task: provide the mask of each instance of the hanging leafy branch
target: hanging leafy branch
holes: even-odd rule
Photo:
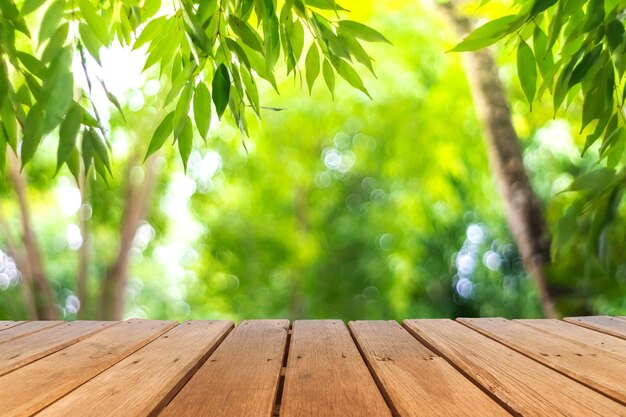
[[[340,17],[346,10],[333,0],[174,0],[170,6],[158,0],[25,0],[20,4],[10,0],[1,0],[0,5],[0,171],[4,171],[4,157],[8,146],[20,155],[22,167],[34,157],[44,136],[58,128],[59,136],[57,170],[66,165],[75,177],[86,175],[93,166],[98,176],[106,179],[111,174],[109,141],[106,128],[90,98],[94,78],[88,71],[87,54],[101,64],[100,51],[115,42],[136,49],[144,47],[147,52],[144,71],[158,65],[161,76],[170,77],[171,87],[163,104],[171,110],[160,123],[147,146],[146,158],[162,147],[172,134],[185,167],[193,145],[194,131],[206,142],[212,116],[221,119],[228,110],[243,135],[248,133],[247,109],[260,118],[262,108],[257,85],[259,79],[264,79],[277,89],[275,74],[277,65],[282,57],[288,73],[305,80],[310,91],[321,70],[326,84],[333,95],[336,73],[354,87],[369,95],[354,65],[355,60],[373,72],[372,61],[361,42],[387,42],[384,36],[370,27]],[[72,70],[74,59],[80,62],[87,78],[87,91],[81,91],[74,81]],[[29,15],[46,5],[36,37],[27,23]],[[119,102],[102,81],[98,79],[112,105],[122,112]],[[301,60],[306,74],[302,76]]]
[[[562,220],[557,230],[556,242],[566,242],[576,229],[576,219],[582,212],[588,215],[591,222],[589,237],[590,246],[596,254],[601,255],[606,229],[613,219],[623,191],[626,178],[623,156],[626,144],[626,121],[624,110],[626,95],[626,40],[624,22],[626,15],[626,4],[619,0],[522,0],[516,2],[517,12],[491,21],[476,29],[451,51],[473,51],[504,40],[510,45],[516,46],[518,75],[522,89],[532,109],[532,101],[541,99],[544,94],[551,94],[555,114],[579,96],[582,100],[581,124],[580,131],[586,136],[582,154],[599,141],[597,168],[576,178],[567,191],[578,192],[579,196]]]

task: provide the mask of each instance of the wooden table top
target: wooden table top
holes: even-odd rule
[[[507,320],[499,318],[463,319],[409,319],[400,324],[394,321],[354,321],[346,325],[340,320],[307,320],[290,323],[286,320],[245,320],[235,327],[231,321],[190,321],[184,323],[136,319],[118,322],[74,321],[22,322],[0,321],[0,416],[231,416],[235,417],[384,416],[626,416],[626,317],[593,316],[550,320]]]

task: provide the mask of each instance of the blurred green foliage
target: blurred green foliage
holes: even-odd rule
[[[524,270],[505,223],[502,205],[488,166],[480,131],[458,54],[444,54],[458,40],[431,6],[410,2],[346,2],[357,19],[381,30],[394,46],[376,45],[371,49],[377,77],[362,73],[372,99],[338,81],[334,102],[318,80],[310,98],[304,96],[305,80],[281,78],[278,96],[268,84],[258,86],[266,104],[283,111],[265,111],[246,139],[227,121],[211,124],[207,146],[196,140],[184,175],[180,160],[171,147],[156,157],[162,169],[146,218],[133,239],[125,316],[175,319],[284,317],[289,318],[389,319],[468,316],[539,317],[540,310],[533,287]],[[167,79],[161,80],[161,94],[146,88],[159,74],[152,74],[120,96],[128,122],[109,109],[114,172],[108,186],[99,181],[89,180],[89,265],[88,298],[81,300],[86,317],[96,317],[100,281],[117,255],[120,230],[125,204],[124,183],[145,174],[146,167],[140,164],[147,138],[165,114],[161,110]],[[576,135],[577,103],[553,122],[551,107],[536,102],[530,115],[522,90],[514,78],[515,58],[502,49],[498,54],[533,183],[546,205],[550,224],[554,229],[572,198],[560,193],[578,173],[589,168],[594,159],[578,157],[581,138]],[[78,254],[75,233],[80,212],[74,204],[78,191],[69,172],[62,170],[54,180],[56,137],[49,136],[27,170],[32,217],[46,267],[65,317],[74,319]],[[555,259],[549,279],[560,286],[558,304],[564,314],[626,314],[626,266],[623,225],[617,220],[607,232],[607,254],[602,260],[588,253],[588,221],[575,216],[570,238],[554,245]],[[0,319],[27,317],[17,282],[0,280]],[[0,187],[1,208],[10,230],[19,235],[19,209],[12,190],[4,181]],[[107,54],[101,54],[107,72]]]

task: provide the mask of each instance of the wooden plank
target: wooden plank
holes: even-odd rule
[[[501,318],[489,318],[469,319],[459,318],[458,321],[502,343],[523,354],[595,389],[606,394],[626,405],[626,362],[623,357],[565,338],[557,336],[549,337],[546,333],[528,326]]]
[[[174,328],[143,348],[124,359],[79,387],[40,412],[37,416],[79,416],[83,417],[118,416],[130,417],[139,416],[155,416],[166,405],[221,342],[234,325],[231,321],[189,321]]]
[[[1,332],[0,333],[0,343],[2,343],[17,339],[46,329],[64,324],[66,322],[60,321],[28,321],[16,326],[11,327]]]
[[[12,327],[22,324],[26,323],[26,321],[0,321],[0,331],[5,330]]]
[[[444,357],[469,378],[473,380],[514,414],[519,415],[540,417],[547,416],[626,416],[625,407],[603,395],[461,324],[447,319],[432,319],[430,320],[407,320],[403,322],[409,331],[429,348]]]
[[[626,340],[626,321],[608,316],[587,316],[585,317],[566,317],[564,320],[587,328],[609,334]]]
[[[0,344],[0,376],[5,374],[73,344],[90,336],[118,322],[79,321],[75,321],[57,326],[50,327],[22,337],[14,339],[7,343]]]
[[[344,417],[353,416],[392,416],[383,398],[356,347],[344,323],[338,320],[326,320],[312,321],[296,321],[293,325],[280,412],[280,417],[340,416]]]
[[[511,415],[449,364],[446,360],[436,355],[413,337],[395,321],[357,321],[349,323],[350,329],[372,373],[394,413],[403,417],[432,416],[509,416]]]
[[[271,417],[275,403],[289,325],[288,320],[253,320],[241,322],[231,333],[162,412],[159,417],[193,416]]]
[[[516,322],[524,324],[543,331],[553,335],[557,335],[587,345],[619,355],[626,358],[626,341],[607,334],[595,331],[559,320],[553,319],[533,319],[531,320],[513,320]]]
[[[132,319],[121,324],[109,327],[89,338],[14,371],[0,378],[0,417],[30,416],[92,378],[150,342],[177,324],[175,321],[159,321]]]

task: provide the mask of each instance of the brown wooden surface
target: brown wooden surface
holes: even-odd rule
[[[504,344],[521,353],[597,390],[603,392],[626,405],[626,362],[624,358],[579,342],[557,336],[547,338],[545,333],[537,329],[515,322],[499,318],[488,318],[470,319],[460,318],[458,321]]]
[[[5,330],[12,327],[25,323],[24,321],[0,321],[0,331]]]
[[[598,331],[600,331],[626,340],[626,320],[607,316],[589,316],[587,317],[568,317],[563,320]]]
[[[446,319],[439,320],[405,320],[406,327],[418,338],[450,361],[469,378],[473,380],[514,413],[526,416],[626,416],[626,408],[620,404],[487,337],[457,322]]]
[[[185,417],[323,417],[506,416],[626,416],[624,393],[626,382],[626,340],[609,334],[619,331],[623,318],[593,317],[576,319],[577,325],[558,320],[448,319],[405,320],[403,327],[394,321],[355,321],[346,326],[339,320],[296,321],[290,331],[287,320],[245,320],[235,327],[229,321],[194,321],[183,323],[133,319],[123,322],[0,322],[0,335],[7,335],[0,345],[0,417],[58,416]]]
[[[6,328],[0,332],[0,343],[16,339],[51,327],[60,325],[65,322],[59,321],[34,321],[30,322],[14,322],[20,324],[15,326],[10,326]]]
[[[413,337],[395,321],[357,321],[350,323],[350,328],[372,373],[376,378],[391,407],[396,415],[409,416],[472,416],[476,415],[493,416],[510,416],[507,412],[457,371],[444,359],[436,355]]]
[[[112,325],[117,324],[114,322],[102,322],[76,321],[55,326],[52,326],[6,343],[0,344],[0,376],[45,356],[60,350]]]
[[[148,343],[178,323],[173,321],[168,322],[133,319],[107,328],[91,337],[21,368],[0,378],[0,417],[31,415],[61,397]]]
[[[292,332],[280,413],[280,417],[307,417],[312,416],[345,417],[392,416],[367,367],[353,342],[348,330],[342,321],[334,320],[305,321],[294,321]]]
[[[536,319],[532,320],[513,320],[541,330],[550,334],[561,336],[577,342],[610,352],[621,356],[626,359],[626,343],[619,338],[562,321],[551,319]]]
[[[83,417],[118,416],[142,416],[155,415],[165,406],[220,343],[233,326],[231,321],[194,321],[180,324],[142,349],[124,359],[40,412],[37,416],[79,416]]]
[[[195,416],[270,417],[273,411],[276,397],[289,326],[288,320],[260,320],[258,321],[243,321],[238,325],[170,403],[160,415],[169,417],[184,416]]]

